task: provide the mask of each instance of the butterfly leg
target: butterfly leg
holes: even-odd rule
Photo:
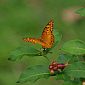
[[[48,49],[44,48],[43,47],[43,51],[46,51]]]

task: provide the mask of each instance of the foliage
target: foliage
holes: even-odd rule
[[[76,13],[82,15],[80,16],[85,16],[85,8],[81,8],[77,10]]]
[[[50,72],[49,74],[48,66],[46,65],[36,65],[38,66],[29,67],[22,73],[19,79],[20,80],[16,82],[22,83],[27,81],[34,82],[39,79],[42,78],[46,78],[46,80],[49,76],[50,78]]]
[[[85,42],[84,42],[80,40],[69,40],[71,41],[66,41],[68,42],[64,43],[61,49],[62,50],[68,53],[75,55],[81,55],[85,54]]]
[[[24,56],[26,55],[29,56],[40,56],[40,51],[36,49],[31,46],[22,46],[15,49],[15,50],[10,53],[10,57],[7,59],[10,60],[15,61],[20,59]]]
[[[64,63],[68,62],[68,63],[72,62],[72,60],[73,56],[68,54],[59,54],[59,55],[56,59],[57,62],[60,63]]]
[[[85,55],[85,42],[84,42],[80,40],[72,40],[65,42],[58,51],[59,51],[59,53],[58,57],[56,57],[55,61],[61,65],[63,64],[66,65],[64,69],[62,70],[63,69],[59,69],[53,74],[52,75],[49,69],[49,65],[38,65],[30,67],[29,67],[22,72],[17,83],[24,83],[28,81],[30,82],[34,82],[42,78],[46,78],[46,79],[52,76],[54,76],[56,80],[62,80],[64,81],[63,85],[81,85],[81,81],[82,82],[81,78],[85,78],[85,63],[83,55]],[[59,42],[60,44],[61,39],[61,35],[58,33],[60,32],[54,31],[55,38],[55,42],[52,48],[44,50],[36,50],[38,49],[31,46],[26,46],[28,45],[19,47],[18,48],[11,52],[10,57],[7,59],[14,61],[21,59],[24,55],[30,56],[31,57],[35,56],[37,58],[36,56],[47,56],[49,52],[55,48],[53,47],[58,47]],[[82,58],[83,60],[80,59]],[[75,80],[76,78],[76,82]],[[50,64],[50,61],[49,62]]]
[[[73,80],[75,81],[67,81],[62,84],[64,85],[82,85],[82,82],[78,80],[77,81]]]
[[[75,62],[71,64],[66,67],[65,70],[66,74],[71,77],[76,78],[85,78],[85,62]]]

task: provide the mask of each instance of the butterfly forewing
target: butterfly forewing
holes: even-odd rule
[[[54,42],[53,27],[53,23],[54,24],[52,20],[50,20],[50,21],[45,27],[42,33],[41,40],[47,44],[42,48],[51,48]]]

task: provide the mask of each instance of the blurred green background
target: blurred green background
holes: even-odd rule
[[[51,19],[55,20],[54,21],[54,29],[56,29],[63,35],[62,42],[62,43],[68,40],[75,39],[80,39],[84,41],[85,41],[85,17],[82,17],[76,14],[75,15],[75,10],[85,5],[85,0],[0,0],[0,85],[16,85],[16,81],[17,81],[21,72],[29,65],[42,64],[39,62],[45,63],[45,59],[40,57],[36,58],[32,58],[26,57],[21,60],[22,61],[12,62],[7,60],[9,53],[17,47],[25,43],[22,40],[23,37],[32,37],[34,36],[39,37],[44,27],[48,22]],[[58,85],[56,84],[61,85],[60,82],[61,81],[56,81],[55,79],[51,78],[47,80],[43,79],[40,80],[34,84],[33,85]],[[30,82],[25,83],[20,85],[32,85]],[[35,59],[35,63],[34,61]]]

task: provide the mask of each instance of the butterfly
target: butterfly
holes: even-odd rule
[[[54,25],[53,20],[50,20],[49,22],[45,27],[40,38],[36,39],[38,38],[24,38],[24,41],[29,42],[36,44],[37,43],[41,45],[42,47],[42,48],[46,49],[47,48],[51,48],[53,45],[54,41],[53,28],[53,23]]]

